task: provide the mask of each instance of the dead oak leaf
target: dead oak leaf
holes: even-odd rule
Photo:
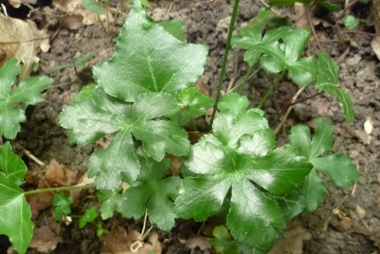
[[[0,14],[0,50],[5,53],[5,58],[0,61],[0,68],[4,62],[12,58],[16,58],[23,63],[23,67],[19,77],[21,79],[28,77],[31,72],[33,64],[39,61],[39,59],[36,55],[38,47],[44,52],[47,52],[49,48],[49,37],[45,31],[39,30],[34,22],[30,20],[25,21],[5,16]]]
[[[62,238],[57,236],[48,226],[42,226],[42,227],[34,229],[34,233],[29,245],[30,248],[37,248],[38,251],[44,253],[48,253],[53,250],[56,249],[58,242],[62,242]]]
[[[63,165],[60,165],[56,160],[52,159],[49,164],[46,171],[45,176],[50,185],[55,187],[60,186],[70,186],[74,185],[78,183],[81,177],[77,172],[75,172],[68,168]]]

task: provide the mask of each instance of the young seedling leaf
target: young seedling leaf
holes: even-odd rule
[[[166,152],[179,156],[187,155],[189,150],[190,144],[187,138],[187,133],[176,124],[161,117],[170,114],[177,105],[175,96],[164,93],[146,93],[139,96],[133,104],[126,103],[119,100],[106,94],[103,89],[99,87],[94,93],[92,101],[86,99],[64,109],[60,116],[60,122],[63,127],[69,129],[69,137],[72,141],[82,145],[93,142],[109,133],[117,132],[110,145],[107,149],[95,152],[90,158],[88,176],[91,177],[97,176],[95,182],[98,189],[107,190],[115,190],[119,188],[122,179],[131,185],[136,179],[140,171],[140,166],[138,160],[134,154],[135,150],[132,139],[132,135],[142,142],[144,151],[155,160],[160,161],[164,158]]]
[[[149,8],[151,8],[151,5],[148,0],[140,0],[141,4],[146,7]]]
[[[155,23],[146,13],[143,9],[139,0],[135,0],[132,8],[122,28],[117,41],[117,45],[114,56],[108,61],[98,65],[94,66],[93,71],[95,78],[100,86],[109,94],[122,100],[130,102],[135,101],[140,94],[148,92],[165,92],[173,94],[193,85],[197,81],[204,70],[204,66],[208,50],[206,46],[183,43],[172,36],[159,25]]]
[[[43,100],[41,93],[41,91],[47,89],[54,81],[50,78],[43,76],[24,79],[16,87],[12,92],[12,88],[16,81],[17,75],[21,70],[22,66],[16,59],[11,59],[4,63],[4,64],[0,70],[0,135],[4,135],[7,139],[14,139],[19,131],[20,129],[20,123],[26,120],[23,108],[21,108],[19,104],[35,104]],[[17,106],[12,105],[17,103]]]
[[[269,73],[278,73],[285,70],[288,70],[290,75],[297,85],[308,85],[315,80],[317,72],[317,64],[314,57],[309,57],[304,59],[300,59],[310,35],[308,31],[304,29],[293,29],[285,26],[270,30],[265,33],[264,37],[262,37],[263,27],[261,26],[248,25],[241,30],[240,35],[234,36],[231,43],[234,49],[237,47],[247,49],[247,50],[244,54],[244,60],[249,64],[247,65],[252,66],[259,60],[260,66]]]
[[[31,220],[31,213],[30,208],[26,200],[23,190],[18,187],[22,180],[27,170],[21,159],[19,159],[13,152],[8,141],[0,149],[0,201],[0,214],[5,216],[0,216],[0,235],[4,235],[8,236],[15,249],[19,253],[25,253],[27,249],[33,233],[33,223]]]
[[[63,193],[62,192],[54,196],[52,204],[55,208],[54,213],[55,211],[55,220],[57,221],[61,221],[63,215],[66,214],[66,215],[71,213],[71,210],[70,205],[72,204],[73,200],[72,198],[67,196]]]
[[[332,147],[332,137],[333,127],[327,122],[321,119],[316,119],[317,129],[312,140],[310,138],[310,132],[307,127],[298,125],[292,127],[291,132],[289,136],[291,145],[296,148],[298,152],[307,158],[314,168],[329,176],[332,182],[337,185],[348,188],[352,181],[359,181],[359,174],[355,165],[350,160],[348,156],[344,154],[335,154],[324,157],[319,157],[325,153],[331,151]],[[300,190],[305,199],[305,211],[312,211],[316,209],[317,205],[321,203],[326,192],[326,187],[324,181],[313,171],[307,176],[300,189]]]
[[[176,97],[177,101],[177,109],[170,115],[170,119],[178,125],[181,126],[186,124],[193,117],[205,115],[207,111],[207,108],[213,107],[213,99],[209,97],[202,93],[200,93],[196,87],[190,87],[178,93]]]
[[[278,40],[271,40],[271,43],[257,45],[256,48],[264,53],[263,54],[260,59],[260,66],[269,73],[277,73],[288,69],[290,75],[296,84],[301,85],[308,85],[315,80],[317,72],[317,64],[314,56],[299,60],[304,50],[306,44],[309,39],[310,35],[308,31],[304,29],[294,29],[288,31],[285,35],[281,36],[283,43]],[[264,35],[263,41],[267,38]],[[281,28],[274,31],[279,31]]]
[[[214,237],[215,238],[208,238],[208,240],[213,247],[217,253],[240,254],[241,253],[237,245],[236,241],[232,239],[228,231],[225,227],[221,225],[214,228],[212,233]]]
[[[237,115],[242,112],[245,111],[249,104],[247,97],[240,97],[239,94],[235,93],[228,93],[218,105],[218,109],[222,112],[224,113],[226,112],[230,112],[234,114],[235,115]]]
[[[162,26],[162,27],[174,37],[183,42],[187,41],[186,40],[185,33],[186,33],[186,29],[185,24],[182,20],[174,19],[173,20],[165,21],[158,24]]]
[[[275,148],[274,136],[263,116],[256,112],[250,110],[234,116],[230,113],[221,113],[213,125],[214,135],[205,135],[197,144],[193,146],[189,157],[183,163],[183,167],[194,173],[194,176],[185,178],[179,190],[181,195],[175,201],[177,214],[184,218],[194,217],[198,222],[219,212],[227,195],[231,190],[230,207],[227,218],[227,224],[234,238],[239,241],[249,241],[253,247],[260,249],[268,249],[275,240],[285,224],[280,208],[274,196],[284,195],[296,187],[310,171],[313,166],[303,157],[298,155],[297,151],[289,146]],[[269,140],[258,145],[258,140]],[[243,145],[244,149],[239,148]]]
[[[19,185],[23,182],[27,168],[22,159],[16,155],[12,152],[12,148],[9,142],[7,142],[0,147],[0,173],[1,175],[1,170],[5,175],[5,176],[9,181],[15,183],[13,184]]]
[[[168,231],[174,226],[174,219],[178,216],[173,212],[174,208],[174,204],[173,201],[178,195],[177,187],[180,182],[179,177],[173,177],[163,178],[170,165],[169,159],[165,159],[159,162],[147,157],[140,148],[137,153],[141,163],[141,173],[138,177],[135,185],[127,189],[123,194],[123,201],[121,210],[123,216],[128,217],[139,218],[143,216],[146,208],[148,212],[150,222],[155,224],[162,229]]]
[[[85,227],[87,223],[93,222],[98,215],[97,214],[96,207],[92,207],[92,208],[87,209],[84,215],[80,218],[79,223],[79,228],[83,228]]]
[[[271,43],[275,42],[280,39],[292,29],[289,27],[281,27],[277,29],[268,30],[264,37],[262,37],[263,29],[263,25],[247,25],[241,29],[239,35],[233,36],[232,41],[231,39],[232,48],[242,48],[248,50],[244,54],[244,61],[251,67],[258,61],[263,51],[257,47],[261,45],[264,48],[268,47],[269,49]]]
[[[115,191],[111,192],[98,192],[98,198],[100,202],[102,202],[101,208],[100,209],[102,220],[104,220],[108,219],[112,217],[115,211],[121,213],[121,205],[123,201],[122,198],[121,194]]]
[[[334,97],[342,104],[345,117],[347,123],[353,122],[355,118],[351,99],[346,92],[341,89],[337,86],[338,83],[339,71],[338,67],[335,61],[329,57],[326,53],[321,52],[317,54],[319,59],[318,68],[318,72],[315,86],[316,88],[326,92]]]

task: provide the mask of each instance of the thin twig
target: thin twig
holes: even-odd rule
[[[319,50],[323,52],[324,50],[321,44],[320,43],[315,31],[314,26],[311,19],[309,11],[308,6],[305,6],[305,10],[307,17],[308,21],[310,25],[311,30],[318,47]]]
[[[25,154],[26,155],[36,163],[40,166],[43,167],[44,167],[47,165],[44,163],[36,157],[28,150],[24,148],[23,150]]]
[[[169,14],[171,12],[172,8],[174,5],[175,0],[172,0],[172,1],[168,9],[166,14]]]
[[[285,122],[293,107],[294,106],[289,106],[283,118],[280,123],[279,123],[275,129],[274,134],[277,135],[277,134]],[[302,86],[293,97],[291,103],[294,103],[300,95],[306,88],[306,86]]]
[[[270,8],[270,5],[265,2],[266,1],[260,0],[260,3],[266,7],[271,9],[270,10],[274,13],[279,16],[282,16],[282,14],[276,10],[272,8]]]

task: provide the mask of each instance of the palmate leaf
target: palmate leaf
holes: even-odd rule
[[[230,112],[221,113],[213,125],[214,135],[206,135],[192,148],[189,158],[183,162],[184,167],[195,174],[195,176],[185,178],[180,186],[180,196],[175,200],[177,214],[184,218],[194,217],[198,222],[219,212],[227,195],[231,189],[230,209],[227,218],[227,224],[234,238],[240,241],[249,241],[253,247],[264,250],[270,247],[278,236],[286,222],[283,217],[279,204],[274,196],[285,195],[294,189],[305,177],[310,172],[312,165],[306,161],[305,157],[299,156],[296,150],[289,146],[275,148],[274,135],[263,116],[256,110],[240,111],[235,115]]]
[[[252,67],[259,59],[260,67],[270,73],[278,73],[285,70],[288,70],[290,75],[297,85],[308,85],[315,80],[317,72],[317,64],[314,57],[309,57],[304,59],[300,59],[310,35],[306,29],[293,29],[284,26],[267,31],[262,38],[263,26],[248,25],[241,30],[240,35],[235,36],[232,41],[232,44],[234,48],[238,47],[247,49],[244,55],[244,60]]]
[[[19,159],[14,153],[13,155],[9,141],[0,148],[0,215],[0,235],[4,235],[8,236],[15,249],[19,253],[25,253],[33,234],[33,223],[31,220],[31,213],[29,205],[27,203],[23,190],[19,188],[20,181],[24,176],[27,170],[21,159]]]
[[[326,92],[334,97],[342,104],[345,117],[347,123],[353,122],[355,118],[351,99],[345,91],[341,89],[337,86],[338,82],[339,73],[339,69],[336,62],[332,59],[326,53],[320,52],[318,55],[319,60],[318,67],[318,73],[315,86],[316,88]]]
[[[306,157],[313,167],[330,177],[331,181],[335,184],[346,188],[350,187],[352,181],[359,181],[359,174],[355,165],[351,162],[349,157],[345,154],[340,153],[322,157],[321,155],[327,152],[330,152],[332,148],[332,135],[333,127],[325,121],[321,119],[316,119],[317,129],[313,139],[310,138],[310,131],[308,127],[299,125],[293,126],[291,130],[290,139],[291,145],[297,149],[299,153]],[[319,177],[315,170],[312,170],[300,187],[300,192],[305,198],[305,211],[313,211],[323,201],[323,197],[327,191],[324,181]]]
[[[175,218],[177,217],[173,211],[174,209],[174,205],[173,201],[178,195],[177,187],[180,182],[179,177],[170,177],[162,179],[170,165],[169,159],[165,159],[160,162],[155,161],[148,157],[139,149],[137,153],[141,163],[141,173],[138,177],[136,183],[125,191],[122,195],[123,200],[121,204],[121,212],[123,216],[137,219],[143,216],[146,208],[148,212],[150,222],[155,224],[162,229],[168,231],[173,227]]]
[[[14,90],[12,88],[16,81],[18,73],[21,71],[22,66],[17,59],[11,59],[6,61],[0,70],[0,135],[4,135],[6,138],[13,139],[15,138],[20,129],[20,122],[24,122],[26,118],[23,109],[20,107],[16,107],[12,104],[16,103],[18,104],[33,105],[44,100],[40,92],[50,87],[54,80],[46,76],[33,77],[21,80]]]
[[[175,96],[165,93],[149,93],[141,94],[133,104],[123,102],[106,94],[102,88],[98,87],[93,93],[93,99],[76,102],[73,106],[65,108],[60,116],[60,125],[69,130],[69,138],[74,142],[83,145],[93,142],[109,133],[117,132],[107,149],[93,153],[90,159],[88,177],[96,177],[95,183],[98,189],[105,190],[114,190],[118,189],[122,180],[132,184],[140,173],[140,164],[136,156],[132,136],[141,141],[144,152],[155,160],[160,161],[164,158],[166,152],[179,156],[187,155],[190,147],[186,132],[174,123],[161,117],[170,113],[177,105]]]
[[[183,43],[172,36],[162,27],[154,22],[144,11],[139,0],[135,0],[132,8],[122,28],[118,38],[114,56],[106,62],[94,66],[93,71],[96,80],[103,89],[109,94],[122,100],[130,102],[135,101],[140,94],[148,92],[165,92],[174,94],[194,84],[203,72],[208,50],[206,46]]]
[[[192,117],[199,116],[206,114],[208,108],[213,107],[213,99],[209,97],[202,93],[200,93],[196,87],[190,87],[178,93],[176,97],[177,101],[177,108],[171,113],[170,118],[172,121],[177,123],[177,125],[181,126],[189,122]]]
[[[53,207],[54,205],[55,220],[57,221],[61,221],[64,214],[70,214],[71,212],[71,210],[70,205],[71,205],[73,201],[72,197],[67,196],[63,193],[62,192],[54,196],[52,203]]]

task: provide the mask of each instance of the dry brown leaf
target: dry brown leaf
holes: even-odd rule
[[[298,226],[293,227],[288,229],[283,232],[280,238],[274,245],[271,249],[268,254],[302,254],[303,252],[303,242],[311,239],[311,234],[304,228],[298,225]]]
[[[64,166],[59,164],[58,162],[53,159],[52,159],[49,164],[48,166],[45,174],[46,178],[50,185],[55,187],[58,186],[70,186],[74,185],[78,183],[81,176],[79,174]]]
[[[5,15],[0,14],[0,46],[1,52],[5,52],[6,56],[0,63],[0,68],[4,62],[12,58],[16,58],[23,63],[23,67],[19,77],[21,79],[28,77],[31,72],[33,64],[39,61],[39,59],[36,55],[38,47],[44,52],[49,51],[49,37],[45,31],[38,30],[34,22],[30,20],[25,21],[3,16]]]
[[[170,160],[170,169],[171,175],[176,176],[180,176],[180,169],[182,161],[182,158],[180,157],[169,154],[167,156]]]
[[[211,249],[211,245],[210,244],[205,237],[190,232],[190,234],[185,238],[179,238],[179,241],[183,244],[188,248],[191,249],[197,248],[198,247],[199,249],[205,251],[203,250]]]
[[[70,14],[64,16],[59,19],[59,22],[61,26],[66,28],[70,30],[76,30],[80,28],[83,24],[83,16],[78,14]]]
[[[78,14],[82,16],[83,18],[83,24],[86,25],[91,25],[96,23],[99,22],[99,17],[102,22],[103,21],[107,20],[107,16],[105,15],[101,15],[99,16],[95,14],[84,8],[82,4],[82,0],[53,0],[52,4],[57,8],[62,11],[67,13],[68,14]],[[114,20],[113,16],[111,12],[108,12],[108,21],[113,24]]]
[[[58,243],[62,242],[62,238],[57,236],[57,234],[52,231],[49,226],[43,226],[39,228],[34,228],[34,233],[29,245],[30,248],[37,248],[38,252],[48,253],[56,248]]]
[[[194,86],[198,88],[198,92],[204,93],[205,95],[210,96],[209,86],[208,88],[207,84],[209,80],[209,78],[205,75],[201,77],[194,85]]]
[[[116,224],[112,228],[110,233],[102,238],[103,243],[108,247],[113,254],[133,254],[137,253],[142,254],[148,254],[152,253],[157,254],[161,254],[162,251],[160,242],[158,241],[158,237],[156,233],[151,233],[148,238],[147,242],[145,242],[144,247],[137,252],[132,252],[130,249],[131,245],[139,238],[140,233],[134,230],[129,230],[129,233],[122,227]]]
[[[43,193],[39,193],[31,195],[27,195],[26,198],[31,210],[32,215],[32,219],[36,218],[41,210],[43,210],[51,206],[54,194],[55,193],[49,192],[41,192]],[[39,182],[37,188],[40,189],[49,188],[51,187],[47,181],[45,180],[39,180]]]
[[[20,4],[36,4],[37,2],[37,0],[8,0],[9,4],[13,6],[14,8],[18,8],[22,5]]]

